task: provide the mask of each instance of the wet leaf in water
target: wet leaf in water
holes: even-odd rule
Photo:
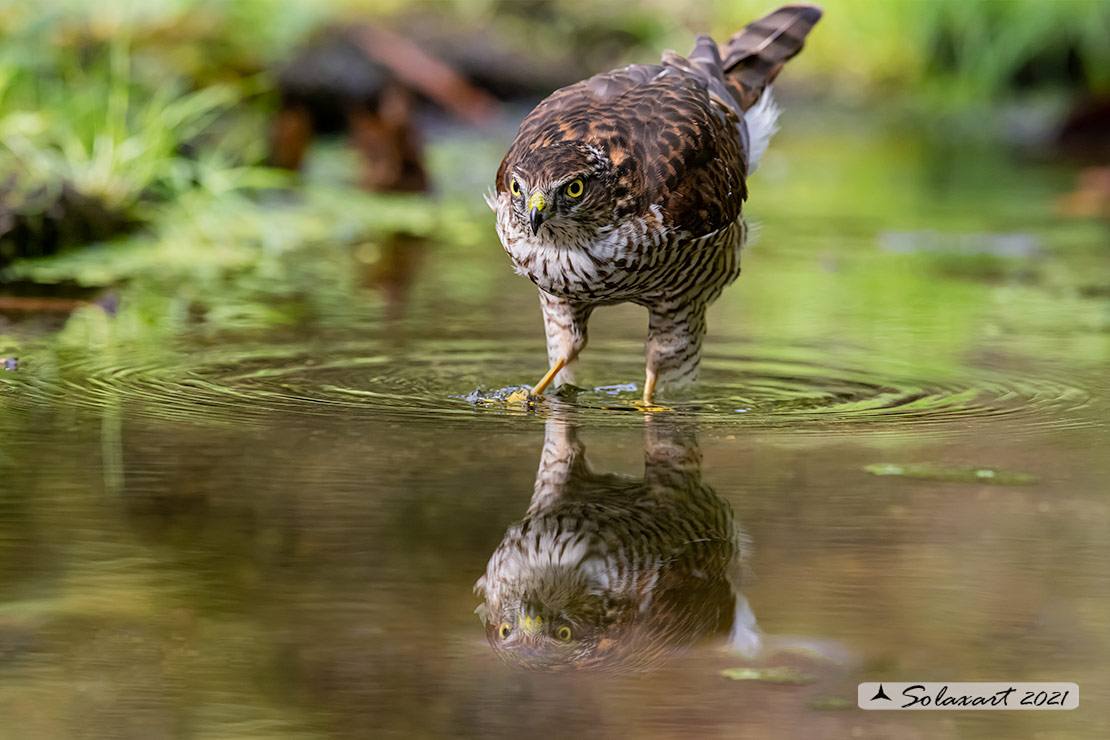
[[[812,675],[795,668],[787,666],[777,666],[762,668],[735,668],[722,670],[720,675],[733,680],[752,680],[770,683],[802,685],[814,683],[817,679]]]
[[[872,475],[883,476],[894,476],[930,480],[972,483],[985,483],[999,485],[1026,485],[1038,482],[1036,477],[1028,474],[983,467],[946,465],[942,463],[908,463],[904,464],[878,463],[865,466],[864,470]]]
[[[812,700],[810,706],[814,709],[824,711],[849,709],[855,707],[855,703],[841,697],[827,696],[829,697],[817,697]]]

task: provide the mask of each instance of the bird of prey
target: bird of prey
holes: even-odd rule
[[[547,419],[545,442],[531,502],[524,519],[510,526],[475,587],[485,598],[479,609],[491,647],[506,663],[541,670],[603,670],[609,672],[640,672],[659,667],[702,638],[726,631],[735,650],[750,655],[758,651],[761,639],[747,601],[739,591],[748,546],[728,503],[701,480],[701,457],[692,428],[648,419],[644,445],[644,474],[642,480],[591,471],[573,425],[564,419]]]
[[[643,305],[649,312],[643,403],[649,406],[663,384],[681,385],[695,379],[700,359],[706,308],[739,273],[739,251],[747,232],[740,212],[747,195],[747,181],[774,130],[778,110],[765,90],[787,61],[800,51],[806,36],[822,15],[820,7],[789,4],[752,23],[721,45],[702,35],[688,58],[666,51],[659,65],[634,65],[595,76],[558,90],[538,104],[524,120],[499,169],[489,201],[496,213],[498,235],[516,270],[538,285],[547,340],[549,371],[530,393],[537,397],[553,380],[560,384],[573,382],[573,364],[587,343],[587,320],[597,306],[625,302]]]

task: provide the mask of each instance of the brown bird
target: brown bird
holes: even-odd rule
[[[505,663],[540,670],[646,671],[666,663],[703,638],[726,632],[732,649],[750,655],[759,650],[760,636],[747,600],[740,591],[750,544],[735,521],[730,505],[702,480],[700,450],[692,427],[649,419],[644,432],[644,476],[639,479],[591,471],[573,422],[553,417],[546,421],[545,442],[530,504],[524,519],[510,526],[475,587],[484,600],[478,609],[491,647]]]
[[[530,393],[536,397],[555,379],[559,384],[572,382],[573,364],[587,343],[587,320],[597,306],[626,302],[642,305],[650,312],[643,402],[649,406],[661,384],[680,385],[694,380],[699,365],[707,306],[740,274],[739,253],[747,231],[740,212],[747,195],[746,177],[753,171],[775,127],[778,109],[764,91],[786,62],[801,50],[806,35],[823,14],[820,7],[790,4],[750,24],[721,46],[701,35],[688,59],[667,51],[659,66],[634,65],[595,76],[552,93],[527,116],[499,169],[490,204],[496,212],[499,236],[517,271],[538,285],[547,339],[549,371]]]

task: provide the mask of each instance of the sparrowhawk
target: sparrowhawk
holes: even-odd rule
[[[692,427],[649,419],[645,430],[643,479],[593,472],[586,462],[584,449],[571,422],[557,418],[547,419],[544,449],[526,517],[510,526],[475,587],[485,599],[479,609],[491,647],[507,663],[540,670],[593,669],[618,672],[643,671],[658,667],[703,637],[728,632],[731,646],[745,654],[757,652],[761,638],[746,600],[739,591],[749,542],[735,522],[731,506],[701,479],[701,456]]]
[[[739,252],[747,231],[740,213],[747,194],[747,181],[775,128],[778,109],[764,89],[796,53],[823,12],[815,6],[789,4],[752,23],[721,45],[701,35],[688,59],[667,51],[659,65],[634,65],[595,76],[553,92],[527,116],[499,168],[490,204],[495,209],[498,234],[516,269],[539,286],[550,370],[531,392],[538,396],[552,380],[571,383],[573,363],[587,343],[587,321],[596,306],[632,301],[649,309],[643,401],[650,405],[661,383],[682,384],[697,376],[707,307],[739,273]]]

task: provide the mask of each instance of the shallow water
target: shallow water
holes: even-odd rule
[[[702,381],[665,400],[672,410],[648,415],[628,409],[641,381],[643,315],[626,306],[596,313],[577,394],[550,399],[534,411],[467,399],[535,380],[545,370],[536,295],[500,254],[468,174],[493,169],[499,140],[440,147],[446,199],[461,198],[490,235],[474,244],[430,239],[411,283],[399,292],[325,279],[294,296],[296,321],[218,331],[198,320],[175,332],[143,332],[145,298],[125,288],[116,317],[90,306],[56,331],[16,324],[8,334],[21,359],[17,370],[0,372],[0,738],[529,736],[766,737],[1104,737],[1110,734],[1110,579],[1109,418],[1110,255],[1105,224],[1060,221],[1052,206],[1075,172],[989,151],[940,152],[923,141],[876,132],[810,134],[801,125],[784,130],[752,184],[751,213],[762,235],[744,256],[744,274],[712,310]],[[686,500],[692,490],[733,519],[737,546],[708,554],[717,569],[655,573],[666,609],[611,635],[609,660],[573,660],[552,674],[511,669],[489,648],[473,588],[510,527],[528,512],[538,476],[549,494],[605,506],[619,533],[622,501]],[[856,683],[881,680],[1076,681],[1082,700],[1074,712],[864,713],[853,708]],[[332,265],[340,275],[354,264],[347,248],[324,244],[291,256],[292,265]],[[544,439],[555,449],[572,449],[592,470],[560,477]],[[756,680],[731,680],[722,670],[753,669]],[[696,537],[708,524],[673,513]]]

